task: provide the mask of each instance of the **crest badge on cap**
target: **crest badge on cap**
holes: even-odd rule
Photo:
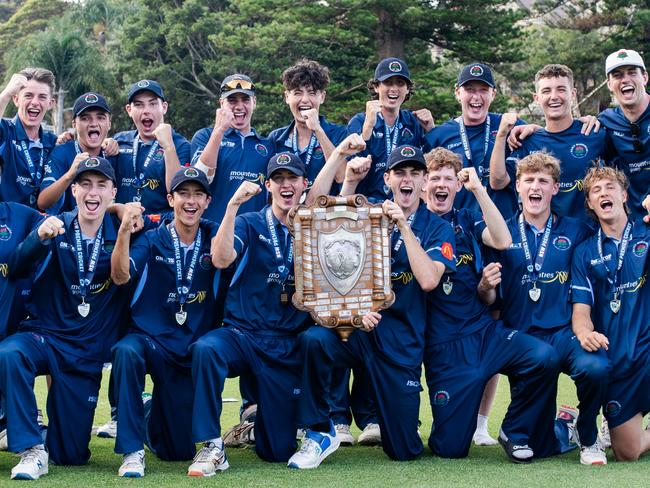
[[[400,153],[402,156],[407,157],[411,157],[415,156],[415,151],[412,147],[408,146],[404,147],[403,147]]]
[[[393,72],[398,72],[402,71],[402,67],[401,63],[397,62],[398,61],[394,61],[389,64],[389,70]]]
[[[621,59],[627,58],[628,56],[628,54],[626,50],[622,50],[618,52],[617,57]]]
[[[482,73],[484,72],[482,67],[478,65],[475,65],[470,68],[470,74],[473,76],[478,77],[484,74]]]
[[[148,80],[142,80],[138,82],[137,85],[140,88],[145,88],[149,87],[150,84]]]
[[[87,103],[95,103],[99,101],[99,98],[93,93],[89,93],[84,97],[84,101]]]
[[[184,171],[184,175],[191,178],[195,178],[199,176],[198,170],[194,169],[196,168],[189,167]]]
[[[96,158],[88,158],[84,163],[84,164],[87,168],[91,168],[96,167],[100,165],[100,161]]]
[[[290,156],[286,154],[281,154],[283,155],[278,156],[277,160],[277,164],[281,165],[288,164],[291,160]]]

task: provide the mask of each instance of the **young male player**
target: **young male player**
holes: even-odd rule
[[[560,190],[560,160],[544,152],[537,152],[520,159],[517,165],[516,184],[523,210],[508,220],[508,226],[513,238],[513,245],[498,254],[497,260],[501,263],[500,307],[502,319],[508,327],[527,333],[551,345],[559,357],[560,370],[570,376],[576,385],[579,408],[576,430],[580,448],[580,463],[588,465],[606,464],[605,453],[597,438],[596,419],[604,398],[609,365],[606,353],[588,354],[580,346],[571,329],[570,288],[569,277],[572,257],[577,245],[589,235],[587,224],[576,218],[560,216],[551,211],[552,201]],[[561,449],[553,429],[557,384],[555,380],[549,387],[551,394],[536,400],[543,409],[536,423],[535,435],[531,440],[531,446],[536,456],[546,456],[558,453]],[[514,383],[515,389],[528,380],[523,378]]]
[[[0,167],[1,171],[0,188],[0,200],[18,202],[35,208],[39,189],[44,173],[44,166],[49,154],[56,142],[56,136],[51,132],[43,130],[41,125],[46,114],[53,106],[53,93],[55,86],[55,79],[51,71],[41,68],[27,68],[14,75],[0,94],[0,113],[2,113],[11,99],[17,108],[17,115],[12,119],[0,119]]]
[[[68,211],[74,209],[74,200],[71,193],[70,186],[74,179],[77,165],[82,161],[91,157],[101,156],[108,159],[111,164],[115,164],[115,159],[111,157],[107,158],[104,148],[108,142],[107,136],[111,126],[111,112],[107,101],[101,94],[94,92],[87,92],[76,99],[73,108],[73,118],[72,125],[76,133],[76,139],[57,145],[51,152],[45,166],[44,175],[38,198],[38,208],[51,214],[56,214],[62,211]]]
[[[112,374],[118,415],[118,425],[115,452],[125,455],[118,474],[124,477],[143,477],[145,472],[144,443],[162,460],[191,460],[196,451],[191,435],[193,394],[190,345],[213,327],[212,312],[215,296],[213,285],[215,274],[210,255],[210,244],[218,225],[201,218],[210,201],[209,185],[205,174],[193,167],[181,168],[173,177],[168,201],[173,210],[173,219],[146,233],[129,248],[133,225],[126,216],[122,220],[112,257],[112,280],[118,285],[131,282],[134,288],[129,331],[112,349]],[[149,414],[146,419],[141,395],[147,373],[151,375],[154,385]],[[128,217],[138,219],[138,213],[131,211]]]
[[[424,450],[418,432],[418,422],[421,366],[424,348],[426,293],[438,286],[443,274],[454,270],[453,253],[453,232],[446,223],[428,211],[420,196],[425,182],[425,164],[421,150],[408,144],[394,148],[388,159],[384,179],[394,198],[383,202],[384,213],[397,225],[391,237],[392,285],[396,298],[394,304],[380,314],[373,312],[363,317],[363,329],[354,332],[344,343],[333,330],[318,326],[311,327],[300,337],[303,351],[303,391],[300,400],[300,423],[308,428],[299,451],[289,459],[288,467],[304,469],[315,468],[340,445],[330,416],[329,398],[332,386],[332,370],[336,367],[363,367],[371,384],[370,393],[376,406],[382,439],[382,447],[389,457],[396,460],[412,460]],[[320,193],[332,183],[334,175],[346,162],[345,157],[365,149],[365,143],[359,135],[352,135],[336,148],[314,186]],[[355,158],[349,165],[341,194],[352,194],[371,166],[369,158]],[[361,163],[363,169],[351,170]]]
[[[214,127],[201,128],[192,138],[192,164],[207,173],[210,184],[212,200],[205,214],[205,218],[218,222],[222,220],[228,204],[242,181],[249,181],[263,183],[265,170],[270,157],[274,153],[272,144],[266,138],[260,137],[250,123],[256,106],[255,87],[250,77],[241,74],[232,74],[222,81],[219,103],[220,107],[216,110]],[[240,213],[259,211],[266,203],[266,192],[261,192],[241,206]]]
[[[236,271],[228,292],[223,327],[207,333],[192,346],[192,373],[195,390],[192,416],[194,441],[204,443],[188,470],[189,476],[210,476],[229,467],[222,440],[220,422],[223,388],[226,377],[246,375],[255,378],[254,384],[250,385],[257,407],[254,431],[256,454],[265,460],[275,462],[287,460],[295,450],[297,397],[300,393],[300,368],[298,344],[298,333],[304,328],[307,314],[294,308],[289,299],[293,290],[293,239],[285,228],[288,211],[296,205],[307,186],[304,163],[293,153],[278,153],[270,159],[267,169],[265,185],[272,198],[271,204],[259,211],[237,215],[240,207],[262,191],[258,184],[245,180],[231,198],[217,234],[212,243],[212,261],[217,268],[223,269],[234,263]]]
[[[576,95],[572,70],[564,65],[550,63],[536,73],[534,99],[544,112],[545,127],[535,132],[522,141],[522,146],[516,150],[506,159],[506,139],[517,118],[516,113],[505,113],[501,118],[490,163],[490,187],[495,190],[501,190],[511,184],[512,178],[507,169],[516,166],[516,161],[532,153],[544,151],[560,160],[561,168],[558,193],[552,200],[552,211],[559,216],[582,217],[582,220],[592,222],[585,210],[582,180],[590,166],[601,163],[605,152],[605,131],[591,132],[588,136],[582,133],[582,122],[573,118],[572,110]]]
[[[618,104],[617,108],[607,109],[599,115],[599,119],[607,131],[607,163],[625,172],[630,184],[628,202],[631,217],[635,219],[645,215],[645,211],[642,207],[642,202],[649,192],[650,183],[650,95],[646,91],[648,76],[644,62],[639,53],[632,50],[621,49],[612,53],[607,57],[605,69],[607,78],[607,86]]]
[[[535,400],[548,394],[557,366],[557,359],[551,347],[525,334],[509,330],[491,317],[487,304],[497,298],[487,279],[482,279],[481,243],[494,249],[505,249],[511,242],[510,233],[495,204],[491,201],[474,168],[462,168],[459,155],[443,148],[437,148],[426,155],[428,173],[426,191],[428,209],[441,217],[455,234],[456,250],[456,273],[443,279],[443,284],[427,295],[426,344],[424,362],[434,420],[429,441],[433,453],[442,457],[466,457],[476,426],[477,415],[485,386],[493,375],[503,372],[512,381],[518,378],[528,378],[522,387],[511,391],[512,399],[500,431],[500,440],[509,458],[516,463],[530,462],[533,455],[529,446],[536,420],[543,412]],[[465,208],[457,209],[453,203],[462,184],[474,195],[480,206],[482,214]]]
[[[110,347],[115,342],[122,308],[126,306],[126,290],[115,285],[110,278],[110,258],[119,225],[115,217],[105,212],[116,194],[114,170],[104,158],[89,158],[79,164],[73,190],[78,209],[46,220],[19,245],[9,262],[9,269],[17,276],[25,276],[34,270],[36,275],[27,309],[30,317],[20,324],[19,331],[0,343],[0,390],[5,397],[8,428],[9,450],[20,453],[21,460],[12,470],[12,479],[35,479],[48,472],[48,456],[59,465],[76,465],[86,463],[90,455],[88,446],[101,378],[102,364],[108,360]],[[33,390],[35,376],[49,374],[52,379],[47,402],[49,426],[45,450],[36,418],[36,402]]]
[[[164,116],[167,112],[168,106],[162,87],[157,81],[144,79],[131,85],[128,92],[128,100],[125,108],[136,129],[115,134],[114,138],[119,144],[119,153],[116,170],[118,184],[116,202],[123,203],[135,201],[142,203],[146,213],[160,213],[168,210],[167,196],[172,178],[179,168],[190,162],[190,144],[186,139],[174,131],[170,125],[164,122]]]
[[[366,177],[358,185],[357,192],[376,199],[385,199],[389,197],[389,189],[384,180],[388,156],[398,146],[406,144],[420,148],[424,142],[424,135],[434,127],[433,116],[428,109],[421,109],[413,112],[401,109],[402,104],[410,98],[414,90],[408,67],[404,61],[398,58],[383,58],[377,65],[374,76],[368,83],[368,89],[373,99],[366,103],[366,111],[353,116],[347,127],[348,133],[360,133],[367,145],[363,156],[371,156],[372,166]]]
[[[643,417],[650,409],[650,289],[645,280],[649,269],[648,246],[650,239],[650,227],[640,219],[633,221],[627,210],[627,180],[623,171],[608,168],[592,168],[585,177],[584,186],[588,208],[598,220],[599,227],[597,233],[582,243],[575,251],[572,268],[571,300],[573,304],[573,329],[580,344],[586,353],[591,355],[607,353],[612,366],[602,408],[609,425],[611,444],[616,460],[633,462],[650,449],[650,431],[642,429]],[[622,74],[626,81],[635,76],[629,73]]]
[[[282,72],[282,80],[284,88],[284,97],[294,119],[289,125],[276,129],[269,134],[269,139],[274,146],[274,152],[290,151],[299,156],[306,166],[309,183],[311,185],[336,146],[346,137],[347,133],[345,126],[329,123],[320,112],[320,108],[326,97],[326,91],[330,81],[328,68],[315,61],[304,59]],[[344,174],[338,174],[339,184],[343,179]]]

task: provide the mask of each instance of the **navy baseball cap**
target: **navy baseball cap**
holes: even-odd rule
[[[174,175],[171,182],[171,188],[170,193],[176,191],[179,186],[187,182],[193,182],[198,184],[203,188],[207,195],[211,195],[209,183],[207,176],[204,172],[196,168],[190,166],[179,169]]]
[[[128,103],[131,103],[132,99],[139,93],[144,91],[148,91],[153,93],[159,98],[165,101],[164,93],[161,85],[157,82],[153,80],[143,79],[131,85],[128,92]]]
[[[94,92],[87,92],[76,99],[73,108],[73,118],[75,118],[82,114],[86,110],[92,108],[97,108],[102,110],[107,113],[111,113],[108,103],[101,94]]]
[[[116,176],[113,167],[109,161],[102,157],[91,157],[80,162],[76,169],[74,181],[76,182],[81,174],[92,171],[103,175],[115,183],[116,183]]]
[[[404,78],[408,81],[411,81],[410,74],[407,64],[401,59],[394,57],[386,58],[380,61],[375,70],[375,79],[378,81],[383,81],[394,76],[399,76]]]
[[[495,89],[495,83],[491,69],[487,65],[480,63],[473,63],[464,67],[459,74],[456,86],[459,87],[470,81],[480,81]]]
[[[305,176],[306,172],[306,167],[300,158],[295,154],[287,152],[275,154],[268,162],[266,178],[270,179],[273,173],[279,170],[285,169],[298,176]]]
[[[245,94],[251,97],[255,96],[255,86],[250,77],[242,74],[234,74],[227,77],[222,81],[220,89],[220,98],[226,98],[232,94],[241,93]]]
[[[426,164],[422,150],[415,146],[407,145],[402,145],[397,147],[391,152],[387,162],[387,171],[389,171],[400,165],[409,165],[418,168],[426,169]]]

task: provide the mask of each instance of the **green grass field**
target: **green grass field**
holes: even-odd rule
[[[228,455],[231,468],[224,473],[208,479],[191,479],[185,475],[188,463],[161,462],[148,452],[146,460],[147,470],[145,479],[121,479],[116,474],[122,458],[113,453],[113,441],[93,437],[91,444],[92,457],[88,465],[80,467],[68,467],[50,466],[50,473],[35,483],[42,487],[77,486],[90,487],[121,486],[230,486],[301,486],[407,487],[415,486],[528,487],[539,486],[547,488],[556,486],[589,487],[605,486],[609,487],[648,486],[650,482],[650,455],[635,463],[616,463],[609,454],[609,465],[602,467],[586,467],[579,464],[577,452],[524,465],[515,465],[507,461],[501,447],[473,447],[468,458],[461,460],[447,460],[433,457],[426,446],[423,455],[416,461],[402,463],[390,461],[379,447],[347,447],[339,449],[316,470],[310,471],[291,470],[282,464],[270,464],[259,460],[252,449],[229,449]],[[502,377],[496,402],[490,420],[490,431],[495,437],[509,398],[506,379]],[[15,484],[9,480],[10,469],[18,460],[13,454],[4,452],[0,454],[0,486]],[[558,403],[576,404],[575,391],[571,382],[566,376],[561,376]],[[427,396],[423,392],[421,408],[422,434],[427,437],[431,424],[431,414]],[[237,422],[239,403],[225,403],[222,423],[226,428]],[[109,417],[106,389],[102,389],[94,424],[104,423]],[[239,397],[236,381],[228,381],[224,397]],[[40,378],[37,383],[39,405],[44,405],[45,382]],[[104,387],[109,374],[104,374]],[[354,428],[355,436],[360,432]]]

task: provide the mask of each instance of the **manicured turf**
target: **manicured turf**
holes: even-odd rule
[[[158,461],[150,452],[146,456],[147,470],[145,479],[120,479],[116,474],[122,458],[113,453],[113,441],[94,437],[91,442],[92,458],[87,466],[77,467],[50,466],[50,473],[37,482],[38,486],[69,486],[95,488],[109,486],[223,486],[234,487],[265,486],[292,486],[327,487],[338,486],[403,487],[420,486],[523,487],[538,486],[548,488],[556,486],[589,487],[647,486],[650,478],[650,455],[635,463],[616,463],[609,454],[610,464],[604,467],[586,467],[580,465],[575,451],[560,457],[535,462],[530,465],[514,465],[507,461],[500,447],[473,447],[468,458],[461,460],[446,460],[433,457],[428,450],[416,461],[404,463],[390,461],[378,447],[348,447],[339,449],[315,471],[300,471],[288,469],[282,464],[273,465],[259,460],[251,449],[229,449],[228,455],[231,468],[224,473],[208,479],[191,479],[186,476],[187,462],[171,463]],[[496,403],[490,419],[490,431],[495,436],[509,398],[506,379],[502,377]],[[9,471],[18,459],[10,453],[0,453],[0,485],[16,484],[9,481]],[[563,375],[560,384],[560,396],[557,402],[575,405],[575,391],[569,379]],[[426,439],[431,425],[431,415],[427,398],[423,393],[421,406],[422,434]],[[239,403],[225,403],[222,423],[227,427],[237,422]],[[109,411],[105,388],[101,393],[95,423],[100,424],[108,420]],[[225,397],[239,397],[236,381],[228,381]],[[44,405],[45,389],[44,381],[38,380],[39,405]],[[104,387],[108,377],[105,373]]]

